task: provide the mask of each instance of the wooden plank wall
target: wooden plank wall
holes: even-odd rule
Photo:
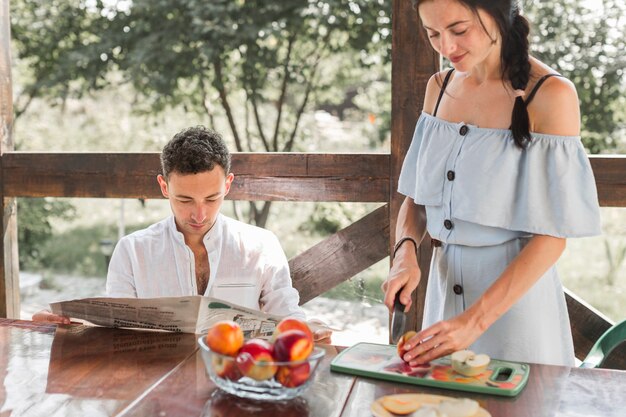
[[[397,196],[397,174],[392,172],[391,163],[393,156],[389,154],[234,153],[232,157],[232,170],[237,174],[229,198],[235,200],[312,201],[363,202],[388,202]],[[0,173],[3,177],[2,189],[7,196],[18,197],[160,198],[161,194],[156,183],[156,177],[160,171],[159,153],[55,153],[9,152],[2,155]],[[600,205],[608,207],[626,207],[626,155],[597,156],[593,155],[590,159],[596,180]],[[415,119],[405,127],[412,134]],[[391,231],[395,226],[395,214],[390,223]],[[396,161],[394,169],[399,169],[400,164]]]
[[[389,193],[389,154],[313,154],[291,153],[234,153],[232,157],[232,171],[237,175],[228,198],[238,200],[387,202]],[[3,169],[6,175],[4,185],[7,195],[22,197],[45,197],[148,198],[160,198],[161,194],[156,182],[156,177],[160,172],[159,153],[38,153],[14,152],[3,156]]]
[[[417,10],[413,8],[410,1],[397,0],[393,1],[392,23],[393,30],[392,39],[392,113],[390,185],[389,199],[390,203],[390,251],[396,242],[395,231],[398,212],[405,198],[397,192],[397,184],[404,157],[410,145],[416,121],[422,109],[427,83],[431,75],[439,70],[439,58],[430,46],[423,32]],[[426,237],[424,243],[420,246],[418,256],[422,274],[420,283],[413,295],[413,300],[408,323],[409,328],[420,329],[421,325],[431,256],[429,237]]]

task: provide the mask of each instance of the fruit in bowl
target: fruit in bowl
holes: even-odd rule
[[[297,387],[305,383],[309,379],[311,371],[311,367],[309,362],[305,362],[295,365],[290,365],[280,366],[278,370],[276,375],[276,379],[279,383],[285,387],[292,388]]]
[[[266,400],[284,400],[294,398],[305,390],[312,382],[315,372],[325,353],[323,349],[314,346],[311,332],[304,322],[294,323],[294,319],[284,319],[289,321],[283,328],[275,332],[273,342],[260,339],[245,340],[234,354],[227,348],[228,354],[212,349],[210,344],[211,338],[225,330],[223,326],[220,331],[212,331],[214,326],[209,331],[205,337],[199,337],[198,342],[208,375],[219,388],[231,394],[241,397]],[[211,343],[223,351],[224,344],[232,347],[233,343]],[[232,329],[225,333],[230,335]]]
[[[275,340],[281,333],[291,330],[299,330],[305,333],[307,337],[313,340],[313,334],[308,325],[304,322],[298,319],[294,318],[287,317],[279,322],[276,327],[274,333],[273,339]]]
[[[277,371],[278,367],[275,363],[273,352],[274,348],[268,341],[260,339],[250,339],[243,344],[237,355],[236,362],[239,369],[243,375],[258,381],[262,381],[273,377]]]
[[[274,343],[274,353],[277,360],[285,362],[290,361],[298,361],[306,359],[312,351],[314,345],[312,337],[300,330],[288,330],[278,335]]]
[[[213,351],[224,355],[233,356],[237,354],[244,342],[243,332],[239,325],[232,321],[221,321],[214,324],[208,331],[206,338],[206,342],[209,348]]]
[[[239,380],[242,376],[241,372],[238,367],[236,362],[231,358],[233,357],[216,354],[211,357],[211,364],[215,372],[219,377],[230,380],[235,381]]]

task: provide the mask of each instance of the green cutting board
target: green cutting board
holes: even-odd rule
[[[367,343],[359,343],[343,351],[333,359],[330,366],[332,371],[340,372],[386,380],[447,389],[505,396],[516,396],[527,383],[530,368],[528,364],[492,359],[486,370],[477,376],[467,377],[455,372],[452,368],[449,356],[444,357],[430,362],[430,366],[415,368],[411,367],[399,357],[396,346]]]

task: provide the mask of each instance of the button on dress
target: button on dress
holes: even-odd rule
[[[404,161],[397,190],[426,208],[428,234],[444,244],[434,249],[427,289],[423,328],[458,315],[475,302],[500,275],[534,235],[539,234],[565,238],[597,235],[601,233],[599,209],[595,182],[589,161],[579,137],[531,133],[532,140],[524,151],[516,146],[510,130],[483,128],[463,123],[454,123],[423,113],[417,123],[413,139]],[[475,351],[505,360],[574,366],[574,353],[569,318],[562,286],[553,265],[516,304],[487,330],[470,348]]]

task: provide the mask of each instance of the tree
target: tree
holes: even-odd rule
[[[74,215],[74,209],[72,205],[65,201],[42,198],[27,198],[18,200],[18,233],[19,259],[20,269],[38,267],[40,258],[40,250],[53,235],[53,229],[50,222],[53,218],[68,220]]]
[[[581,109],[583,143],[593,153],[614,149],[618,141],[619,127],[623,122],[624,112],[620,110],[620,101],[626,94],[626,86],[624,68],[626,68],[626,6],[623,1],[605,0],[601,2],[602,7],[591,11],[582,0],[527,1],[524,11],[532,23],[531,33],[532,37],[533,54],[559,71],[573,81],[577,88]]]
[[[300,121],[315,92],[329,88],[340,74],[347,74],[351,68],[367,65],[370,55],[389,56],[390,42],[390,0],[287,0],[283,1],[237,0],[197,1],[139,0],[115,3],[96,1],[76,7],[68,0],[23,0],[12,2],[14,37],[19,58],[32,62],[34,82],[24,89],[31,96],[81,94],[113,83],[118,73],[135,87],[151,110],[161,111],[170,106],[183,105],[207,115],[208,124],[212,126],[219,107],[226,118],[236,151],[290,152],[300,138]],[[271,202],[259,204],[251,202],[249,216],[258,226],[266,225]],[[351,59],[347,67],[332,65],[337,53]],[[37,28],[36,37],[31,34],[32,26]],[[233,104],[244,103],[241,109]]]

